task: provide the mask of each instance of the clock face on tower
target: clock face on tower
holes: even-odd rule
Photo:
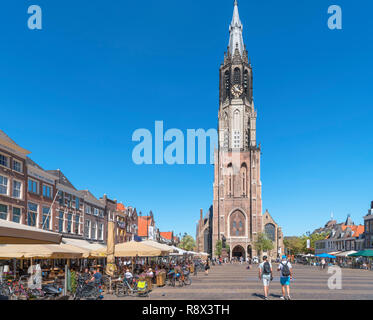
[[[231,88],[231,92],[234,97],[237,98],[241,96],[243,92],[243,89],[241,85],[237,84],[236,84]]]

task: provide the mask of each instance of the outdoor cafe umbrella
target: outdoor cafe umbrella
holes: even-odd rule
[[[114,250],[114,256],[117,257],[151,257],[167,255],[169,253],[153,246],[151,246],[141,242],[131,241],[123,243],[116,244]],[[96,251],[96,253],[106,252],[106,249],[101,249]]]
[[[373,257],[373,250],[365,249],[367,250],[362,250],[355,253],[350,254],[347,256],[356,257]]]
[[[338,257],[347,257],[351,255],[352,254],[357,253],[357,251],[351,250],[352,251],[341,252],[335,255]]]
[[[77,250],[75,250],[70,246],[63,244],[58,245],[54,244],[46,245],[36,245],[32,244],[28,245],[7,244],[3,245],[1,243],[0,248],[0,259],[24,258],[47,259],[61,259],[82,258],[82,253]]]
[[[319,254],[315,255],[316,257],[325,258],[335,259],[336,257],[332,255],[325,253],[321,253],[323,254]]]
[[[155,241],[149,240],[144,240],[146,241],[142,241],[141,243],[152,246],[156,248],[161,249],[163,251],[170,253],[176,251],[172,247],[165,244],[162,244]]]
[[[39,229],[35,227],[28,226],[17,223],[4,220],[0,218],[0,244],[60,244],[62,237],[60,234],[44,230]]]

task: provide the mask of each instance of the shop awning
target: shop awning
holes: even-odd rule
[[[63,244],[37,245],[32,244],[28,245],[10,244],[0,244],[0,259],[23,258],[48,259],[69,259],[80,258],[82,257],[82,253],[68,245]]]
[[[355,253],[349,255],[349,256],[358,257],[373,257],[373,250],[367,249],[366,250],[362,250]]]
[[[176,252],[171,246],[164,244],[159,243],[155,241],[149,240],[144,240],[146,241],[142,241],[141,243],[152,246],[156,248],[158,248],[162,250],[162,251],[166,251],[167,253],[171,253],[175,251]]]
[[[346,257],[350,255],[351,254],[353,254],[357,252],[358,251],[355,251],[351,250],[353,251],[349,251],[341,252],[336,254],[337,257]]]
[[[33,227],[20,224],[0,219],[0,244],[60,244],[62,237],[60,234],[40,229]]]
[[[145,257],[164,256],[169,254],[169,252],[156,247],[145,244],[142,242],[131,241],[123,243],[116,244],[114,250],[114,256],[117,257]],[[99,253],[106,253],[106,249],[101,249],[96,252]]]
[[[80,239],[62,238],[62,242],[69,245],[74,247],[80,249],[83,255],[82,257],[85,258],[97,258],[106,257],[106,246],[102,244],[96,243],[91,243],[85,240]]]

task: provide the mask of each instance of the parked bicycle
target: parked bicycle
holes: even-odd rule
[[[95,282],[88,282],[87,284],[85,279],[79,276],[76,291],[73,297],[75,301],[76,300],[85,299],[90,299],[97,300],[101,298],[102,296],[102,288],[101,283]]]
[[[147,283],[145,280],[141,280],[137,278],[124,278],[122,282],[117,283],[115,293],[117,297],[122,297],[128,295],[147,296],[149,295],[149,292]]]

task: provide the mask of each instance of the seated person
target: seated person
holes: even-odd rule
[[[100,284],[102,283],[102,273],[101,275],[100,270],[98,267],[93,274],[92,279],[91,277],[90,282],[92,282]]]

